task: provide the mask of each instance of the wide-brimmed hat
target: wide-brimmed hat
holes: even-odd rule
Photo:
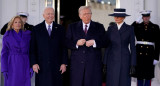
[[[115,7],[114,12],[113,14],[109,14],[109,16],[113,16],[120,17],[131,16],[127,14],[126,13],[126,9],[122,8],[116,8]]]

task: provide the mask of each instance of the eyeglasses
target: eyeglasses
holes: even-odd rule
[[[91,15],[93,13],[82,13],[83,16],[87,15]]]

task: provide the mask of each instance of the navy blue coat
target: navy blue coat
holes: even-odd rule
[[[105,33],[105,29],[104,29],[103,25],[96,22],[91,21],[89,29],[86,36],[83,30],[83,26],[82,21],[80,21],[69,25],[68,31],[66,35],[66,45],[70,50],[71,48],[71,55],[70,60],[71,58],[71,67],[70,71],[71,79],[71,85],[69,86],[102,86],[102,64],[101,47],[102,47],[104,42],[103,42],[102,38],[103,39]],[[86,45],[80,46],[79,46],[77,50],[76,45],[76,44],[79,39],[84,39],[89,40],[94,39],[96,43],[96,48],[93,48],[93,46],[89,47],[84,46]]]
[[[38,64],[40,66],[40,70],[39,71],[37,75],[36,73],[36,83],[35,81],[36,86],[62,86],[62,76],[60,70],[59,72],[61,64],[66,64],[67,62],[67,51],[64,46],[65,30],[62,26],[57,24],[54,21],[53,24],[52,29],[51,36],[49,36],[46,27],[44,20],[43,22],[35,26],[35,27],[32,32],[31,42],[30,53],[30,62],[32,67],[34,64]]]
[[[106,65],[107,68],[106,73],[107,77],[106,78],[106,86],[131,86],[131,81],[129,73],[130,71],[130,67],[136,64],[136,55],[135,40],[134,31],[133,27],[130,26],[124,23],[120,29],[119,31],[118,28],[116,24],[112,26],[111,25],[108,29],[106,38],[108,46],[106,50],[105,55],[104,61]]]

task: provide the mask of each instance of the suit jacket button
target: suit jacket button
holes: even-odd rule
[[[142,55],[142,53],[139,54]]]
[[[82,60],[81,63],[84,63]]]
[[[82,52],[85,53],[85,51]]]

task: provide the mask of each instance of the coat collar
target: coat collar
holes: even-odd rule
[[[120,33],[122,33],[126,31],[127,30],[127,26],[126,28],[127,24],[124,22],[119,31],[118,29],[117,24],[113,25],[112,31],[118,31]]]
[[[58,24],[57,24],[54,22],[53,21],[52,27],[51,36],[49,36],[45,23],[45,21],[42,22],[41,32],[45,35],[49,37],[51,37],[55,32],[56,34],[56,32],[58,28]]]
[[[77,32],[78,36],[80,36],[80,38],[86,38],[90,36],[94,33],[95,27],[94,29],[95,25],[93,21],[90,22],[90,25],[87,32],[87,35],[85,35],[85,33],[83,29],[83,25],[82,21],[79,21],[76,28],[77,28],[77,30],[78,34]]]
[[[126,29],[127,31],[126,24],[125,22],[124,22],[119,31],[121,33],[123,33]]]

